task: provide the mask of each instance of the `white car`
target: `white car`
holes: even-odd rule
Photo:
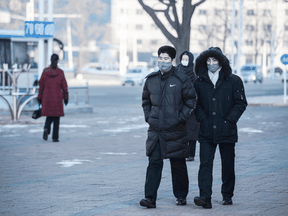
[[[125,86],[127,84],[131,84],[132,86],[137,85],[142,85],[144,82],[145,77],[148,75],[149,71],[147,67],[136,67],[134,68],[130,68],[124,75],[120,77],[122,85],[123,86]]]

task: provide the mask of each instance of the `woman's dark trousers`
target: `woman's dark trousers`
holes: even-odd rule
[[[146,175],[145,190],[145,198],[157,199],[157,191],[159,187],[161,181],[163,165],[163,159],[161,159],[161,155],[160,144],[158,141],[154,149],[149,157],[149,163],[147,169]],[[186,198],[188,193],[189,183],[186,163],[185,158],[178,159],[170,159],[172,177],[173,193],[176,198]]]
[[[205,198],[211,201],[212,190],[213,172],[212,174],[213,168],[213,162],[217,144],[204,142],[200,142],[200,166],[198,176],[198,184],[200,192],[200,196]],[[221,191],[223,198],[232,198],[234,190],[235,182],[235,143],[219,143],[219,149],[221,158],[222,172],[222,184]]]
[[[195,157],[196,145],[196,140],[189,140],[190,147],[189,156],[191,157]]]
[[[48,130],[48,134],[50,134],[51,129],[51,125],[53,121],[53,130],[52,139],[54,139],[58,140],[59,136],[59,131],[60,117],[52,117],[48,116],[46,119],[44,129],[47,129]]]

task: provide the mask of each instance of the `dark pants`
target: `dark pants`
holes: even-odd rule
[[[50,117],[50,116],[46,118],[44,129],[48,129],[48,134],[50,134],[51,129],[51,125],[53,121],[53,130],[52,139],[58,139],[59,137],[59,131],[60,117]]]
[[[212,174],[213,168],[213,162],[217,144],[212,143],[208,143],[202,142],[200,145],[200,166],[198,176],[198,184],[200,192],[200,196],[205,198],[211,201],[212,189],[212,184],[213,178]],[[235,143],[220,143],[219,147],[221,159],[222,171],[222,184],[221,191],[223,198],[232,198],[234,190],[235,182],[235,171],[234,167],[235,163]]]
[[[157,196],[157,191],[159,187],[161,179],[163,166],[163,159],[161,159],[160,143],[158,142],[154,149],[149,157],[149,163],[147,169],[146,175],[145,190],[145,198],[151,198],[156,200]],[[173,193],[176,198],[186,198],[188,193],[189,183],[186,163],[185,158],[181,158],[177,159],[176,158],[170,159],[172,177]]]
[[[189,140],[190,147],[189,156],[191,157],[195,157],[196,145],[196,140]]]

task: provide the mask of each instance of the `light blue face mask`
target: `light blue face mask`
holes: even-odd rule
[[[212,65],[208,64],[207,65],[208,70],[212,72],[216,72],[219,68],[219,63],[215,64]]]
[[[165,72],[169,71],[172,67],[172,63],[170,62],[168,62],[158,61],[158,65],[159,69],[161,72]]]

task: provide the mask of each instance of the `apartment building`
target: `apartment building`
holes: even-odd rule
[[[282,0],[243,0],[242,15],[241,65],[248,63],[256,63],[262,65],[265,61],[265,66],[269,69],[271,62],[271,54],[275,53],[274,62],[275,66],[281,66],[280,57],[288,47],[288,21],[288,3]],[[160,45],[171,44],[165,37],[149,15],[143,9],[137,0],[111,0],[111,15],[112,39],[113,43],[119,44],[125,28],[127,45],[127,51],[130,57],[131,62],[133,50],[137,45],[138,59],[142,56],[148,56],[153,54]],[[219,46],[229,59],[231,54],[231,35],[233,0],[208,0],[197,7],[192,18],[191,25],[191,30],[190,51],[196,55],[211,46]],[[234,38],[235,42],[234,51],[236,64],[237,54],[238,28],[239,6],[239,0],[235,0],[236,12],[235,20],[236,22]],[[173,33],[173,29],[169,25],[163,14],[157,13],[164,25]],[[181,23],[182,0],[176,2],[179,18]],[[153,1],[153,8],[157,8],[161,7],[160,1]],[[151,6],[151,0],[144,0]],[[275,50],[270,48],[274,45]]]

